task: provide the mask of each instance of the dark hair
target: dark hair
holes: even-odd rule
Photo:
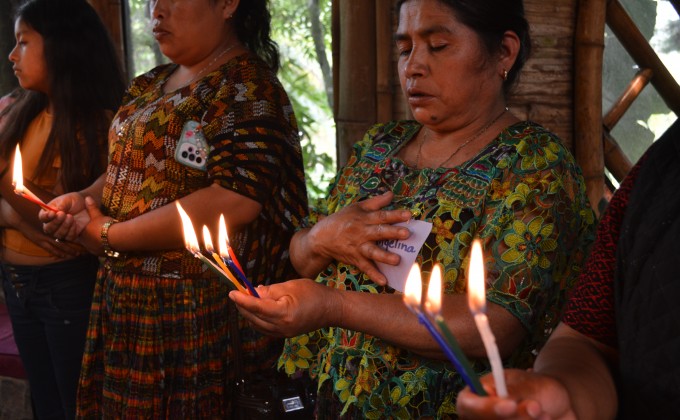
[[[520,49],[513,67],[508,70],[508,76],[503,85],[506,93],[516,81],[519,73],[529,57],[531,50],[531,43],[529,31],[529,25],[525,17],[523,0],[436,0],[451,9],[459,21],[476,32],[481,39],[486,49],[486,53],[490,55],[499,51],[504,33],[509,30],[515,32],[520,40]],[[396,10],[398,14],[403,3],[410,0],[398,0]]]
[[[268,0],[241,0],[233,18],[238,38],[243,43],[269,65],[274,72],[278,71],[280,63],[278,47],[276,43],[271,38],[271,16],[268,7]]]
[[[28,0],[19,6],[15,14],[15,20],[20,20],[42,36],[44,45],[44,57],[48,74],[49,96],[53,111],[53,123],[37,169],[39,177],[49,169],[58,154],[61,160],[61,175],[59,181],[68,192],[86,187],[103,172],[106,164],[107,136],[111,118],[120,104],[125,84],[119,60],[108,32],[94,9],[84,0]],[[44,93],[19,88],[16,99],[1,115],[13,124],[4,124],[5,129],[0,132],[0,153],[6,160],[11,156],[17,143],[24,135],[30,123],[48,105],[48,96]]]

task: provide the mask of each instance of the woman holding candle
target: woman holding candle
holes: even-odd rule
[[[574,281],[592,237],[593,216],[586,199],[582,177],[571,156],[554,134],[537,124],[519,120],[506,109],[506,95],[528,56],[529,35],[521,1],[402,0],[396,3],[399,16],[395,41],[399,54],[398,69],[401,85],[415,120],[392,122],[371,128],[338,175],[326,201],[311,218],[309,226],[296,233],[291,244],[291,258],[300,273],[317,280],[302,279],[258,289],[261,300],[234,293],[230,294],[244,315],[258,330],[289,337],[278,365],[289,373],[303,369],[318,380],[317,415],[324,419],[342,414],[350,418],[387,416],[406,418],[455,416],[455,399],[464,382],[451,365],[445,363],[444,353],[379,272],[375,263],[398,264],[399,257],[382,249],[376,241],[405,238],[410,234],[404,226],[390,226],[414,218],[432,223],[432,229],[416,260],[427,273],[435,263],[442,263],[445,294],[440,314],[479,374],[488,370],[486,352],[467,305],[466,288],[470,244],[476,235],[483,243],[487,280],[487,315],[506,366],[527,367],[559,318],[567,292]]]
[[[675,188],[680,174],[680,121],[676,121],[650,148],[632,169],[614,195],[598,225],[597,238],[587,264],[569,301],[563,319],[538,356],[532,372],[513,370],[506,371],[510,396],[506,399],[496,397],[480,398],[466,391],[461,394],[460,409],[469,418],[517,418],[642,419],[680,419],[679,390],[680,366],[675,360],[680,353],[677,299],[680,295],[680,279],[677,274],[678,238],[680,234],[680,197],[667,192]],[[482,378],[488,384],[490,378]]]
[[[55,1],[51,0],[30,0],[22,3],[15,14],[16,47],[8,54],[20,86],[0,113],[0,151],[2,174],[0,182],[0,217],[3,227],[0,255],[3,287],[17,345],[28,376],[36,418],[73,418],[75,414],[76,392],[98,262],[96,258],[74,243],[57,241],[43,233],[38,218],[39,206],[14,193],[12,183],[15,151],[20,145],[23,155],[23,173],[31,191],[46,201],[66,192],[79,190],[98,178],[106,167],[107,145],[106,132],[124,91],[124,82],[114,47],[105,28],[94,9],[84,0]]]
[[[230,335],[229,286],[185,249],[181,222],[175,202],[179,202],[196,227],[208,226],[215,239],[220,215],[224,214],[232,245],[248,279],[256,285],[288,279],[295,275],[288,256],[288,244],[295,228],[308,211],[297,125],[289,99],[277,78],[279,52],[270,37],[270,18],[266,0],[151,0],[151,28],[162,52],[172,61],[134,79],[108,133],[113,146],[105,178],[79,193],[61,197],[49,203],[65,212],[42,212],[45,230],[58,237],[76,238],[98,255],[105,255],[98,276],[79,389],[78,417],[181,418],[229,418],[236,368]],[[272,369],[283,343],[255,331],[237,319],[244,370],[250,376]],[[87,225],[78,220],[87,204]]]

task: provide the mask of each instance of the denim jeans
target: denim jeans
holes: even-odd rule
[[[27,373],[36,417],[40,419],[71,419],[75,417],[76,393],[98,263],[97,257],[89,255],[71,260],[42,266],[29,266],[1,264],[4,291],[15,338],[22,362]]]

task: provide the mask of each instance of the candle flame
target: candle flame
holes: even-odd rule
[[[441,309],[442,293],[442,269],[440,264],[435,264],[431,273],[429,282],[425,307],[431,315],[438,315]]]
[[[223,214],[220,214],[218,232],[218,243],[219,255],[223,258],[229,258],[228,248],[229,246],[229,241],[228,236],[225,219]]]
[[[191,253],[195,254],[201,251],[198,244],[198,240],[194,229],[191,220],[188,215],[182,207],[178,200],[176,201],[176,205],[182,221],[184,236],[185,246]]]
[[[404,294],[404,303],[408,306],[412,308],[420,306],[422,291],[422,282],[420,268],[418,263],[414,263],[410,271],[405,285]]]
[[[205,250],[210,254],[213,254],[215,250],[212,241],[210,232],[207,226],[203,224],[203,237]]]
[[[472,246],[468,274],[468,301],[470,309],[472,313],[484,313],[486,310],[485,287],[485,280],[483,256],[482,252],[481,243],[478,239],[474,239]]]
[[[22,160],[20,151],[19,144],[17,144],[15,153],[14,162],[12,184],[16,192],[21,193],[24,191],[23,179]]]

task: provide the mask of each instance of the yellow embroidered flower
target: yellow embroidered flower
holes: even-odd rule
[[[560,150],[560,146],[547,135],[541,136],[529,137],[522,140],[517,146],[517,150],[521,157],[521,170],[530,170],[532,169],[541,170],[548,168],[551,163],[558,160],[558,154]]]
[[[511,180],[506,179],[502,182],[494,178],[491,183],[491,196],[490,194],[491,199],[495,201],[507,197],[511,192]]]
[[[433,226],[432,230],[436,235],[435,239],[437,244],[441,244],[443,242],[449,242],[453,240],[455,235],[452,231],[452,229],[454,222],[453,220],[442,221],[438,216],[433,219]]]
[[[410,395],[403,395],[403,391],[401,387],[395,386],[390,391],[389,386],[384,386],[380,394],[374,393],[370,399],[370,404],[371,408],[366,414],[366,419],[378,419],[382,418],[399,419],[409,419],[410,415],[408,411],[405,407],[410,400]]]
[[[504,237],[504,241],[509,248],[501,256],[503,261],[509,263],[519,263],[526,261],[530,267],[538,266],[542,268],[548,268],[550,265],[550,261],[545,254],[557,248],[557,241],[550,236],[554,230],[554,225],[550,223],[544,225],[544,219],[541,217],[536,217],[527,224],[519,220],[513,221],[513,231]]]
[[[336,381],[334,385],[335,391],[339,391],[338,397],[341,402],[346,402],[351,394],[350,390],[351,382],[343,378],[341,378]]]
[[[515,202],[519,202],[522,205],[526,205],[527,201],[528,201],[530,196],[533,191],[529,187],[529,186],[523,183],[520,183],[511,194],[507,197],[506,204],[505,202],[507,208],[511,208]]]
[[[314,356],[307,346],[309,339],[309,335],[301,335],[287,340],[283,350],[282,359],[284,360],[285,368],[285,372],[288,374],[293,374],[298,369],[309,369],[309,360]]]
[[[414,371],[407,372],[400,377],[402,381],[406,387],[407,394],[413,395],[419,392],[423,391],[427,391],[427,384],[426,380],[428,371],[428,369],[421,367]]]

